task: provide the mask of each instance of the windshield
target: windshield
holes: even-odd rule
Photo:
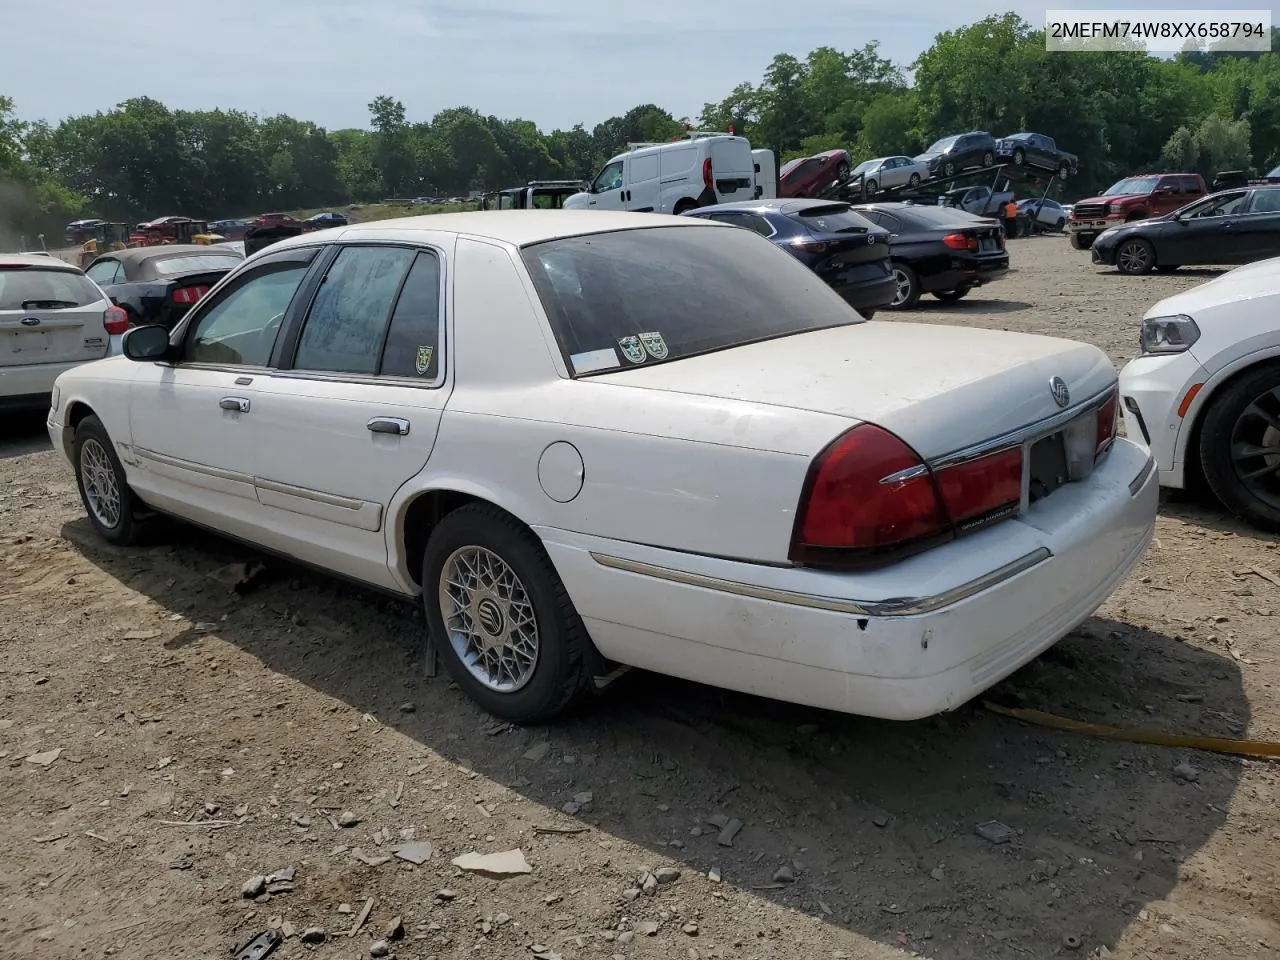
[[[1139,195],[1151,193],[1159,182],[1159,177],[1134,177],[1123,179],[1110,187],[1101,195],[1106,196],[1129,195]]]
[[[853,169],[852,173],[855,174],[862,172],[867,172],[880,166],[883,161],[879,159],[874,160],[869,160],[860,164]]]
[[[0,311],[20,311],[24,309],[51,309],[81,307],[102,301],[104,297],[94,283],[77,271],[31,267],[0,267]]]
[[[240,262],[239,258],[223,254],[210,254],[171,258],[155,261],[154,266],[156,274],[161,277],[169,277],[181,274],[201,271],[224,270],[232,269]]]
[[[1005,138],[1007,140],[1017,140],[1021,141],[1028,140],[1032,136],[1028,133],[1019,133],[1010,135]]]
[[[929,153],[937,153],[944,152],[954,144],[958,138],[957,136],[952,136],[937,141],[924,152]]]
[[[522,255],[572,374],[578,376],[637,365],[678,360],[690,356],[802,332],[861,322],[861,317],[808,268],[751,230],[692,226],[643,228],[547,241],[523,248]]]

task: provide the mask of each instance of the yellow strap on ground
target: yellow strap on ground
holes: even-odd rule
[[[1232,739],[1173,734],[1134,728],[1124,728],[1075,720],[1036,710],[1004,707],[989,701],[984,701],[984,707],[994,713],[1046,727],[1069,732],[1079,733],[1106,739],[1137,743],[1185,748],[1258,758],[1280,758],[1280,743],[1269,741]]]

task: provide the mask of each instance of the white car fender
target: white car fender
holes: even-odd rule
[[[1267,360],[1280,358],[1280,345],[1267,342],[1273,339],[1274,334],[1260,334],[1236,345],[1241,349],[1248,351],[1225,364],[1212,373],[1196,394],[1181,422],[1175,442],[1173,461],[1176,470],[1181,471],[1187,457],[1187,450],[1192,432],[1191,426],[1197,423],[1202,413],[1222,385],[1240,372]],[[1195,384],[1195,378],[1184,384],[1178,395],[1181,399]],[[1208,370],[1221,354],[1207,362],[1202,361],[1202,368]]]

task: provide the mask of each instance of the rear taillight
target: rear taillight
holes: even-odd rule
[[[192,287],[178,288],[173,291],[172,299],[174,303],[183,304],[193,304],[199,301],[208,291],[209,287],[206,285],[198,285]]]
[[[877,566],[895,561],[1015,513],[1021,504],[1023,461],[1021,446],[932,471],[918,454],[894,434],[868,423],[852,428],[828,446],[812,463],[798,510],[790,554],[791,562],[809,566],[850,569]]]
[[[979,525],[1015,513],[1021,501],[1023,454],[1020,446],[937,470],[935,477],[951,522],[963,533]]]
[[[1100,455],[1108,449],[1117,434],[1118,409],[1118,392],[1114,389],[1098,410],[1097,417],[1096,442],[1095,457]]]
[[[127,331],[129,324],[128,314],[123,308],[113,305],[104,312],[103,320],[105,330],[108,335],[120,335]]]
[[[704,159],[702,168],[704,187],[711,190],[713,184],[713,178],[712,159],[709,157]]]
[[[876,426],[867,423],[850,429],[826,448],[812,463],[801,500],[789,559],[800,564],[848,566],[873,563],[891,553],[896,557],[918,545],[923,546],[951,536],[951,529],[933,477],[919,455],[896,436]]]
[[[825,241],[807,240],[796,240],[791,243],[792,249],[805,252],[822,252],[828,249],[829,244]]]
[[[943,244],[951,249],[972,251],[978,249],[978,242],[976,238],[962,233],[953,233],[944,236],[942,239]]]

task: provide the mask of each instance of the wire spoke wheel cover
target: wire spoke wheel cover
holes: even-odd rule
[[[515,572],[498,554],[479,546],[464,546],[452,552],[444,563],[439,580],[439,605],[447,636],[454,653],[474,678],[490,690],[500,693],[512,693],[524,687],[531,679],[539,658],[539,634],[533,605],[525,586]]]
[[[120,524],[122,513],[122,496],[116,472],[106,450],[97,439],[89,438],[84,441],[80,449],[80,472],[85,499],[96,520],[106,529],[113,529]]]

